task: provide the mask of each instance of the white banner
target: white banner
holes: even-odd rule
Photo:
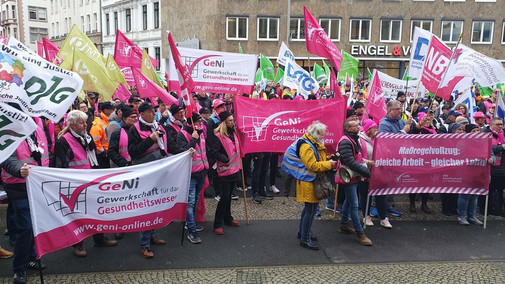
[[[411,51],[408,74],[409,77],[419,79],[422,73],[425,57],[427,54],[430,43],[432,36],[430,32],[415,26],[412,42]]]
[[[58,122],[63,116],[74,101],[82,87],[83,81],[76,73],[65,70],[53,64],[46,61],[37,55],[32,55],[26,52],[16,50],[6,45],[0,44],[0,101],[13,102],[19,104],[23,111],[32,116],[43,116],[54,122]]]
[[[302,95],[306,99],[311,94],[311,90],[314,90],[314,94],[318,91],[319,87],[318,81],[311,77],[309,73],[289,58],[286,59],[285,71],[283,81],[283,85],[297,90],[298,94]]]
[[[28,53],[33,56],[37,58],[44,59],[41,57],[34,51],[28,47],[12,36],[10,36],[6,45],[17,50],[22,51]]]
[[[407,85],[407,81],[395,78],[377,70],[377,73],[379,77],[384,95],[385,99],[395,99],[399,91],[405,92],[407,98],[410,99],[414,98],[414,94],[417,88],[418,80],[409,80]],[[424,88],[421,84],[418,91],[418,96],[422,96],[424,93]]]
[[[239,94],[245,93],[249,94],[253,91],[258,61],[258,56],[256,55],[223,52],[177,47],[184,63],[188,65],[191,76],[195,84],[193,91],[198,92],[230,93]],[[172,56],[169,56],[169,80],[173,84],[178,84],[179,80]]]
[[[27,182],[28,194],[36,246],[38,257],[50,252],[72,245],[95,233],[116,233],[141,231],[164,227],[174,220],[185,220],[192,161],[189,151],[180,154],[148,163],[121,168],[92,170],[60,169],[40,167],[31,167]]]
[[[277,61],[278,64],[284,66],[286,65],[286,59],[291,59],[289,60],[295,61],[295,57],[294,55],[284,42],[282,42],[280,47],[278,56]]]
[[[24,113],[4,103],[0,103],[0,163],[6,160],[18,147],[24,140],[36,130],[37,126],[31,117]]]

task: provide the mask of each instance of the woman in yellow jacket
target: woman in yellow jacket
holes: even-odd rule
[[[327,128],[326,126],[318,121],[315,121],[308,127],[307,131],[302,138],[310,142],[312,144],[304,143],[301,144],[299,150],[299,156],[304,166],[312,173],[321,174],[332,169],[336,165],[335,161],[327,159],[327,150],[322,141],[325,135]],[[296,186],[297,202],[303,202],[305,205],[301,215],[298,237],[300,238],[300,245],[303,247],[315,250],[319,250],[317,243],[316,244],[317,238],[311,234],[311,228],[319,200],[316,198],[314,190],[313,182],[309,182],[297,180]],[[317,159],[313,148],[317,149],[318,158]]]

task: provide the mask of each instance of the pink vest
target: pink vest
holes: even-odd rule
[[[335,179],[337,183],[342,184],[351,184],[356,183],[360,181],[361,177],[355,177],[351,179],[348,183],[344,182],[340,177],[339,173],[341,165],[339,160],[337,170],[337,175],[335,175]],[[351,140],[348,136],[344,135],[340,138],[340,139],[337,145],[341,143],[340,142],[344,140],[348,140],[353,146],[353,153],[355,152],[354,150],[356,146],[357,146],[355,142]],[[362,151],[357,153],[358,154],[354,154],[354,159],[359,163],[364,163]]]
[[[123,127],[120,129],[119,144],[119,154],[129,162],[131,161],[131,158],[128,151],[128,135]]]
[[[227,137],[221,137],[220,133],[217,131],[216,136],[220,141],[224,148],[229,159],[229,163],[225,164],[218,161],[217,164],[217,173],[219,177],[232,175],[237,172],[241,169],[241,161],[239,148],[237,147],[238,141],[238,137],[234,132],[234,138],[236,142],[234,143]]]
[[[149,130],[142,130],[141,131],[139,122],[137,122],[136,124],[135,122],[135,127],[138,132],[140,136],[143,140],[147,138],[151,135],[152,132]],[[145,155],[155,151],[159,149],[159,146],[157,142],[155,141],[154,140],[155,143],[143,154]],[[164,133],[163,138],[162,136],[163,143],[165,146],[165,150],[167,147],[167,135],[162,127],[159,124],[158,129],[158,131],[160,131]]]
[[[505,144],[505,140],[503,136],[503,132],[499,133],[498,133],[493,130],[490,131],[493,133],[492,138],[492,146],[496,146],[501,144]],[[502,161],[502,153],[498,153],[500,154],[496,154],[496,160],[493,166],[496,167],[500,166]],[[495,138],[495,136],[493,136],[496,135],[499,137]]]
[[[89,162],[86,151],[85,150],[82,146],[81,144],[69,131],[62,136],[67,142],[71,148],[73,152],[74,158],[69,162],[68,167],[74,169],[91,169],[91,165]]]
[[[192,173],[195,173],[209,168],[209,166],[206,153],[206,146],[203,133],[201,134],[200,135],[200,143],[195,145],[195,154],[192,158]],[[190,142],[192,137],[185,129],[181,130],[182,133],[185,137],[188,142]]]
[[[43,149],[44,153],[41,158],[42,166],[46,167],[49,166],[49,156],[47,139],[42,127],[39,124],[35,132],[35,135],[37,139],[38,146]],[[16,154],[18,159],[22,164],[26,163],[29,165],[34,165],[38,166],[37,162],[31,156],[31,151],[26,140],[20,144],[16,150]],[[6,184],[26,183],[26,178],[18,178],[11,175],[2,169],[1,173],[2,181]]]
[[[181,127],[172,122],[170,122],[169,125],[173,127],[176,131],[177,133],[181,132],[182,128],[181,130]]]

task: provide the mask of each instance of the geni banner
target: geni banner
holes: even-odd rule
[[[255,77],[258,61],[258,56],[256,55],[222,52],[178,47],[178,49],[183,61],[188,67],[195,85],[193,91],[198,92],[230,93],[237,94],[247,93],[248,94],[252,93],[255,81]],[[169,80],[170,86],[177,85],[179,81],[173,58],[169,56]]]
[[[373,159],[375,163],[371,173],[369,192],[371,196],[394,194],[425,193],[443,193],[487,195],[489,190],[490,168],[488,160],[491,156],[491,133],[438,134],[414,135],[379,133],[375,141]]]
[[[274,100],[252,99],[240,96],[235,97],[235,115],[242,154],[261,152],[271,152],[284,153],[288,147],[305,133],[307,128],[312,122],[317,120],[326,125],[328,128],[323,142],[328,149],[328,153],[335,153],[337,144],[343,132],[343,122],[345,117],[346,101],[342,99],[334,99],[299,101],[289,100]]]
[[[164,227],[174,220],[185,220],[192,159],[188,151],[180,154],[148,163],[121,168],[93,170],[61,169],[41,167],[31,167],[27,182],[27,187],[37,254],[39,258],[44,254],[64,248],[79,242],[89,236],[98,233],[120,233],[142,231]]]

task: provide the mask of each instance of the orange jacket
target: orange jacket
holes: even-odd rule
[[[107,128],[108,124],[108,117],[101,113],[100,116],[102,117],[95,117],[90,130],[90,134],[92,137],[96,146],[97,150],[97,154],[99,154],[103,152],[103,151],[107,152],[108,150],[108,143],[107,136],[105,130]]]

